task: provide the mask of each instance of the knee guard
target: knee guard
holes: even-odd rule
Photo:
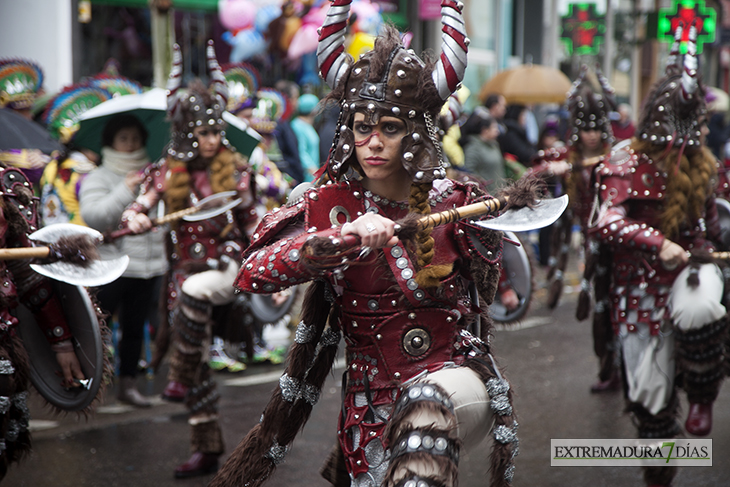
[[[391,458],[384,486],[390,487],[417,486],[444,487],[454,486],[457,482],[460,442],[456,434],[456,419],[451,401],[445,391],[435,384],[427,383],[416,383],[407,387],[396,403],[394,411],[385,433],[391,452]]]
[[[724,317],[716,321],[699,328],[683,331],[675,328],[675,334],[677,347],[676,351],[678,368],[682,378],[680,386],[687,392],[689,402],[706,404],[715,401],[726,370],[725,343],[727,339],[728,318]]]

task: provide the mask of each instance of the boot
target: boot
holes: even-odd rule
[[[120,378],[119,389],[117,399],[122,402],[137,407],[151,407],[152,403],[137,390],[134,377],[128,376],[124,376]]]
[[[168,382],[168,383],[162,395],[163,399],[174,402],[182,402],[185,400],[189,387],[177,381],[172,380]]]
[[[590,393],[597,393],[617,391],[621,388],[621,381],[618,373],[614,373],[608,380],[602,381],[600,380],[593,384],[590,389]]]
[[[695,403],[690,403],[689,413],[685,425],[686,432],[696,436],[705,436],[710,433],[712,426],[712,403],[707,404]]]
[[[219,455],[209,453],[195,452],[186,462],[176,467],[174,473],[175,478],[185,478],[203,475],[215,472],[218,470],[218,461]]]

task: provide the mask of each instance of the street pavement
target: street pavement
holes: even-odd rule
[[[629,416],[623,413],[624,402],[620,393],[590,394],[589,389],[596,377],[597,362],[593,354],[589,321],[578,323],[573,316],[576,302],[577,272],[568,275],[568,287],[558,307],[551,311],[545,308],[545,289],[537,289],[529,314],[518,325],[495,330],[493,345],[497,358],[513,386],[519,423],[520,448],[514,487],[551,486],[643,486],[639,467],[550,467],[550,439],[590,438],[618,439],[636,437]],[[188,429],[184,406],[159,400],[166,379],[163,371],[152,378],[139,377],[140,390],[149,395],[157,395],[154,408],[137,409],[117,404],[113,386],[107,391],[104,402],[89,419],[72,415],[57,418],[48,412],[36,397],[32,402],[34,452],[19,466],[13,466],[3,484],[11,486],[188,487],[206,486],[212,476],[175,481],[172,474],[174,467],[188,457]],[[318,474],[319,467],[335,442],[336,421],[340,406],[342,360],[330,377],[309,422],[267,485],[324,487],[328,485]],[[222,396],[220,407],[227,456],[258,419],[282,371],[282,366],[253,366],[238,374],[216,374]],[[714,408],[713,449],[714,463],[712,467],[681,467],[673,485],[677,487],[730,486],[730,387],[726,383]],[[465,487],[488,486],[488,444],[462,456],[460,486]],[[682,397],[683,418],[687,410],[686,400]],[[543,272],[538,269],[537,283],[541,282]]]

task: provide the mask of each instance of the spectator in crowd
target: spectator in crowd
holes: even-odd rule
[[[475,111],[467,120],[462,128],[462,137],[459,141],[464,149],[464,169],[479,176],[487,181],[487,189],[490,194],[495,194],[495,190],[505,181],[505,165],[501,150],[497,139],[499,132],[497,121],[483,111]]]
[[[299,150],[299,155],[303,171],[303,182],[311,182],[314,178],[314,174],[320,169],[320,143],[319,136],[314,126],[314,119],[319,101],[318,97],[313,94],[304,94],[299,97],[298,104],[298,114],[291,122],[291,127],[296,136]]]
[[[498,139],[503,155],[511,154],[519,162],[523,164],[528,164],[536,153],[535,146],[528,141],[526,130],[526,116],[527,108],[523,105],[515,104],[508,107],[504,118],[504,124],[506,128],[506,132],[499,135]]]
[[[632,138],[635,132],[635,126],[632,119],[632,107],[628,104],[624,103],[619,105],[617,111],[618,117],[616,120],[612,120],[611,124],[614,137],[617,142]]]
[[[296,182],[300,182],[304,181],[304,173],[299,153],[297,138],[291,127],[289,118],[292,114],[297,112],[297,104],[300,93],[299,87],[296,83],[286,80],[280,80],[275,84],[274,88],[283,94],[287,102],[288,108],[277,123],[274,134],[283,159],[280,163],[280,169],[293,178]]]
[[[98,295],[101,308],[113,315],[117,313],[121,334],[118,350],[120,382],[117,395],[118,400],[139,407],[149,407],[152,403],[137,390],[136,380],[144,336],[144,327],[157,296],[154,290],[159,290],[160,282],[168,267],[163,232],[152,231],[143,234],[124,236],[102,246],[99,252],[106,258],[115,258],[124,255],[130,256],[130,263],[122,277],[100,288]],[[103,233],[108,233],[118,228],[124,209],[136,199],[140,184],[144,177],[143,170],[149,163],[145,147],[147,131],[139,120],[132,115],[120,115],[108,120],[102,135],[102,155],[100,167],[92,172],[83,180],[79,198],[82,219],[91,227]]]
[[[500,133],[500,135],[506,133],[506,128],[502,122],[507,110],[507,104],[504,96],[496,94],[491,94],[486,99],[483,106],[488,110],[491,117],[497,121]]]

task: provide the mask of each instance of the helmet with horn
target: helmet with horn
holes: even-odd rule
[[[697,29],[694,21],[689,27],[687,51],[683,58],[679,54],[679,45],[682,39],[685,27],[681,22],[675,32],[675,39],[668,58],[664,77],[655,84],[644,105],[637,130],[637,138],[659,146],[668,146],[679,145],[688,149],[699,148],[701,132],[700,125],[704,119],[706,109],[704,88],[698,77],[698,63],[696,49]]]
[[[167,151],[169,156],[186,163],[198,157],[198,141],[194,135],[195,128],[203,126],[222,131],[222,144],[226,147],[230,148],[224,132],[225,125],[222,116],[227,104],[228,95],[227,84],[216,58],[212,40],[209,40],[206,51],[208,74],[210,78],[210,82],[207,88],[198,80],[193,80],[185,89],[181,89],[182,75],[182,56],[179,45],[175,44],[173,49],[173,64],[167,85],[168,117],[172,127],[172,139]]]
[[[351,0],[333,0],[321,30],[317,55],[321,75],[333,90],[332,95],[341,103],[341,113],[337,131],[330,154],[328,172],[334,180],[351,168],[359,171],[359,164],[355,156],[354,136],[351,127],[355,112],[364,112],[367,123],[376,123],[381,116],[393,116],[403,119],[408,131],[401,143],[403,165],[415,183],[428,183],[437,178],[446,177],[437,134],[437,118],[442,105],[458,87],[466,69],[468,41],[461,12],[463,4],[454,0],[441,0],[443,52],[435,63],[425,62],[403,44],[399,34],[395,29],[388,28],[377,39],[373,50],[366,53],[356,62],[344,52],[344,35],[347,24]]]
[[[584,130],[597,130],[601,132],[602,141],[609,144],[613,143],[613,134],[609,117],[609,112],[616,109],[614,91],[601,71],[596,67],[596,75],[601,86],[601,92],[595,91],[586,77],[588,67],[584,64],[567,97],[567,108],[571,115],[572,130],[568,141],[568,145],[575,145],[579,139],[579,131]]]

